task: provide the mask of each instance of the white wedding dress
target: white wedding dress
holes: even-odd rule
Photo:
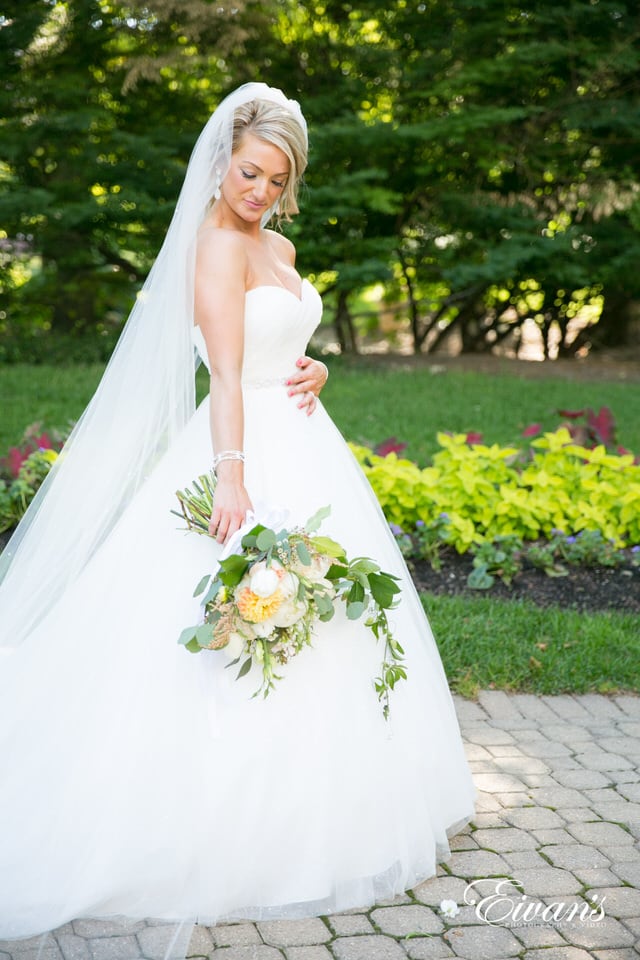
[[[174,493],[208,470],[212,461],[208,399],[203,402],[74,584],[67,589],[23,645],[0,657],[0,939],[34,935],[80,917],[183,918],[208,923],[230,918],[288,918],[330,913],[391,897],[432,875],[448,851],[447,834],[472,817],[475,796],[445,675],[421,605],[375,497],[345,443],[321,404],[308,418],[283,386],[319,321],[322,301],[312,285],[304,280],[300,299],[285,288],[262,286],[247,292],[244,369],[246,485],[253,502],[288,508],[292,523],[302,523],[322,505],[332,505],[321,531],[338,538],[350,555],[368,555],[402,578],[402,603],[391,615],[394,631],[405,649],[408,678],[391,693],[391,719],[386,723],[373,686],[383,652],[362,622],[349,622],[341,610],[330,623],[318,625],[316,643],[287,665],[285,678],[268,698],[250,698],[257,685],[252,673],[238,681],[220,652],[189,653],[176,642],[182,628],[198,621],[199,607],[192,590],[214,563],[220,548],[212,539],[181,531]],[[195,346],[205,355],[203,337],[194,329]]]

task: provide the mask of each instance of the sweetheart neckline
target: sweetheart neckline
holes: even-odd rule
[[[279,290],[283,291],[296,299],[299,303],[303,303],[303,296],[305,288],[305,284],[311,284],[307,279],[302,277],[300,295],[297,294],[284,285],[268,284],[260,284],[245,291],[245,296],[256,291],[267,289],[270,290]]]

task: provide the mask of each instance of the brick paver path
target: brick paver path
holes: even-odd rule
[[[226,960],[434,960],[451,957],[466,960],[629,960],[640,955],[640,697],[590,695],[545,697],[484,691],[476,704],[456,698],[456,706],[479,795],[475,821],[451,841],[452,855],[435,876],[391,903],[317,919],[227,924],[212,928],[196,927],[188,955]],[[83,920],[67,924],[48,938],[0,944],[0,960],[38,960],[62,960],[163,960],[154,949],[154,927],[141,922],[136,932],[119,936],[116,923]],[[505,915],[504,899],[494,910],[493,924],[479,915],[479,901],[494,892],[497,877],[506,877],[520,884],[504,890],[521,911],[528,905],[532,916]],[[464,901],[468,883],[483,877],[475,905]],[[448,919],[439,908],[443,900],[454,900],[460,911]]]

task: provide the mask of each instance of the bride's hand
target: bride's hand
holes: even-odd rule
[[[247,512],[253,510],[252,504],[244,485],[229,477],[219,476],[213,499],[212,513],[209,525],[209,533],[220,543],[226,543],[235,532],[241,527],[245,520]]]
[[[325,384],[328,378],[328,370],[324,363],[304,356],[296,362],[297,372],[288,378],[287,383],[289,396],[299,395],[298,408],[305,409],[306,415],[311,415],[316,407],[316,400]]]

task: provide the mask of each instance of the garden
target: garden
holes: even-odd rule
[[[633,363],[590,377],[526,376],[528,365],[496,364],[494,373],[474,371],[472,363],[435,365],[388,358],[351,359],[329,358],[330,376],[323,399],[369,478],[423,598],[453,690],[470,697],[482,688],[544,693],[640,691],[638,652],[640,605],[640,394],[640,381]],[[5,541],[56,457],[73,420],[77,418],[100,378],[100,364],[63,366],[17,364],[5,367],[0,384],[0,404],[7,413],[1,427],[0,534]],[[197,378],[199,397],[207,388],[202,371]]]
[[[640,292],[640,195],[637,172],[639,54],[636,6],[581,1],[520,11],[495,0],[481,0],[467,16],[464,3],[302,4],[281,0],[225,5],[54,0],[29,4],[11,0],[0,20],[8,81],[1,89],[4,155],[0,167],[0,537],[4,543],[47,473],[90,397],[165,235],[197,134],[226,93],[244,81],[264,79],[300,101],[308,118],[310,153],[300,203],[302,215],[283,227],[297,247],[297,267],[323,294],[324,314],[315,348],[332,370],[323,398],[375,491],[426,605],[452,687],[467,697],[486,687],[539,693],[640,690],[638,619],[640,612],[640,374],[637,351]],[[533,338],[541,362],[526,362]]]

